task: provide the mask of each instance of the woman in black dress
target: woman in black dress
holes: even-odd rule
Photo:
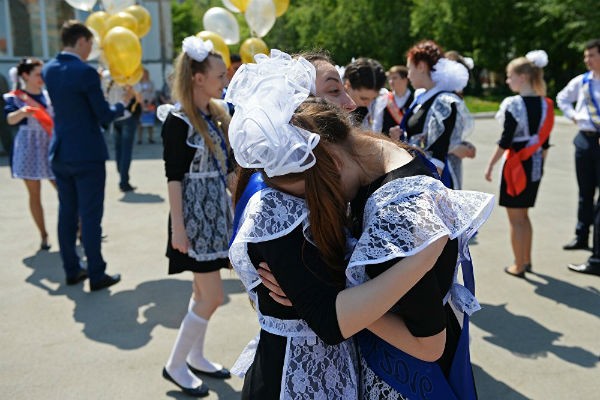
[[[463,89],[468,81],[468,70],[463,65],[444,57],[441,47],[430,39],[418,43],[411,48],[407,54],[408,77],[415,90],[415,99],[405,115],[401,125],[407,142],[423,150],[427,155],[429,159],[437,168],[442,180],[447,187],[456,188],[455,183],[459,180],[448,161],[449,148],[455,145],[459,145],[463,140],[463,133],[467,131],[472,124],[472,120],[462,99],[454,93]]]
[[[243,365],[239,372],[247,372],[242,398],[356,398],[359,394],[351,343],[343,340],[366,327],[414,357],[431,361],[437,360],[445,352],[445,326],[430,335],[415,336],[402,319],[383,313],[424,275],[424,268],[429,269],[440,256],[448,235],[457,237],[460,230],[455,226],[433,232],[422,228],[417,250],[410,244],[404,252],[388,253],[381,262],[395,259],[393,267],[367,282],[361,281],[357,287],[344,290],[346,238],[344,227],[346,201],[354,197],[362,184],[374,181],[377,177],[414,162],[416,170],[429,174],[428,168],[392,142],[351,130],[345,116],[333,105],[321,100],[305,101],[291,118],[291,124],[273,125],[273,121],[285,120],[276,109],[282,106],[281,98],[301,100],[297,93],[288,93],[275,78],[266,80],[262,89],[249,78],[240,76],[240,88],[235,81],[230,88],[234,104],[239,99],[232,124],[231,138],[237,161],[244,167],[263,167],[263,177],[271,187],[259,191],[246,200],[237,234],[230,250],[231,261],[257,306],[261,328],[258,344],[248,347],[238,362]],[[293,308],[282,307],[269,295],[267,283],[261,285],[261,269],[253,267],[263,260],[268,263],[275,277],[293,304]],[[450,265],[445,261],[445,290],[451,284],[457,257],[455,253]],[[478,212],[489,209],[489,196],[480,194]],[[472,219],[455,219],[462,230],[471,227]],[[257,99],[265,99],[262,105],[245,109],[243,102],[258,105]],[[358,260],[355,266],[359,274],[362,263]],[[440,295],[438,307],[443,308],[444,302]],[[381,255],[384,248],[376,246],[375,250]],[[275,87],[283,91],[279,96],[274,93]],[[411,266],[415,262],[420,265],[415,271]],[[246,82],[252,90],[243,91]],[[281,72],[281,63],[273,62]],[[341,147],[324,144],[330,141]],[[244,199],[246,192],[235,197]],[[255,73],[265,78],[266,73]]]
[[[173,94],[179,105],[163,105],[159,111],[159,118],[164,121],[161,135],[163,139],[165,168],[168,184],[170,210],[167,253],[169,260],[169,275],[187,271],[193,271],[193,292],[186,315],[181,325],[170,356],[163,371],[163,376],[177,385],[186,393],[198,397],[208,395],[208,389],[196,375],[227,378],[231,375],[223,366],[209,361],[204,356],[204,340],[209,318],[222,303],[224,296],[219,270],[228,266],[228,241],[230,237],[232,217],[231,202],[227,192],[226,177],[230,168],[227,134],[229,119],[228,110],[224,102],[218,100],[227,82],[225,65],[220,55],[212,51],[212,43],[196,37],[189,37],[183,40],[183,51],[176,60]]]
[[[500,205],[506,207],[510,226],[511,243],[514,255],[514,263],[504,270],[509,274],[523,278],[526,271],[531,271],[532,226],[528,214],[528,209],[534,206],[543,171],[543,164],[549,145],[549,137],[554,119],[552,100],[545,98],[546,87],[543,77],[543,68],[548,62],[546,53],[542,51],[534,51],[513,60],[507,66],[507,83],[512,91],[519,94],[504,99],[496,116],[503,128],[502,135],[484,173],[486,180],[491,181],[494,165],[504,156],[500,185]]]

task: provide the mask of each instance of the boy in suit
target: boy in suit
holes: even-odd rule
[[[107,147],[100,126],[122,115],[129,98],[111,108],[105,100],[97,71],[85,62],[92,49],[93,34],[86,26],[78,21],[72,20],[64,23],[61,30],[62,51],[43,67],[43,77],[55,111],[54,134],[51,141],[49,155],[56,180],[59,198],[58,236],[67,285],[74,285],[89,277],[91,291],[99,290],[120,282],[120,274],[110,275],[105,274],[106,264],[102,256],[101,248],[103,205],[106,174],[105,163],[108,157]],[[87,269],[82,268],[75,248],[79,218],[81,222],[81,239],[87,259]]]

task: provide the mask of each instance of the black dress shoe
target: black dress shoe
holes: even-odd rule
[[[72,286],[70,285],[75,285],[83,281],[88,278],[88,274],[86,269],[81,268],[78,272],[74,277],[68,278],[66,280],[66,284]]]
[[[129,184],[127,184],[125,185],[120,186],[120,190],[123,192],[131,192],[135,190],[137,188]]]
[[[207,386],[203,383],[198,387],[194,388],[187,388],[182,386],[173,379],[167,371],[166,368],[163,368],[162,374],[164,378],[173,383],[177,386],[186,394],[190,396],[197,397],[205,397],[209,395],[209,390]]]
[[[117,283],[121,280],[121,278],[120,274],[110,275],[105,274],[99,281],[94,283],[90,282],[90,290],[93,291],[97,291],[111,286]]]
[[[517,273],[513,272],[510,271],[509,267],[505,267],[503,271],[510,275],[516,277],[525,279],[525,270]]]
[[[188,363],[187,362],[188,367],[194,374],[198,375],[202,375],[218,379],[228,379],[232,376],[229,370],[225,368],[223,368],[217,371],[212,372],[208,372],[200,370],[196,368],[195,368]]]
[[[579,238],[575,238],[570,242],[563,246],[564,251],[565,250],[590,250],[589,246],[587,241]]]
[[[600,276],[600,265],[590,265],[589,263],[586,263],[582,264],[568,264],[568,269],[572,271],[587,274],[596,275]]]

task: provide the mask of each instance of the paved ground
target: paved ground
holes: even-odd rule
[[[161,145],[135,146],[131,176],[137,192],[124,195],[119,192],[114,162],[109,161],[105,207],[104,230],[108,236],[103,249],[110,273],[121,272],[124,280],[109,290],[89,294],[87,286],[65,287],[56,241],[57,199],[50,184],[43,184],[43,198],[53,248],[48,252],[37,251],[39,241],[28,211],[24,184],[10,178],[6,157],[0,158],[0,235],[2,267],[0,274],[0,372],[0,398],[7,399],[140,399],[188,398],[160,376],[184,312],[191,289],[190,275],[167,277],[164,254],[167,215],[166,186],[160,158]],[[584,262],[589,253],[561,251],[561,245],[572,238],[576,212],[576,188],[571,141],[575,128],[563,122],[556,125],[552,140],[553,144],[536,206],[531,213],[534,229],[534,273],[526,281],[510,277],[501,270],[512,261],[508,238],[506,213],[498,207],[478,236],[478,244],[471,246],[476,268],[478,297],[484,308],[474,316],[472,330],[472,354],[480,399],[596,399],[600,390],[598,359],[600,351],[600,277],[580,275],[565,270],[567,262]],[[246,343],[257,332],[257,323],[241,285],[233,273],[223,272],[227,303],[214,315],[208,334],[208,356],[230,366]],[[472,140],[478,147],[477,159],[465,161],[465,188],[497,193],[497,182],[487,183],[483,178],[483,169],[499,135],[499,127],[492,119],[478,119]],[[207,380],[212,390],[209,399],[238,399],[242,381],[235,377],[227,381]]]

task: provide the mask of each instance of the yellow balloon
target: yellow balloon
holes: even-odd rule
[[[128,29],[121,27],[114,27],[107,32],[102,42],[104,55],[110,67],[111,71],[118,75],[127,76],[131,76],[141,63],[142,48],[139,40],[135,33]]]
[[[85,23],[86,26],[94,30],[99,36],[101,40],[103,38],[108,29],[106,23],[109,17],[109,14],[103,11],[98,11],[90,14],[86,20]]]
[[[244,13],[245,12],[247,7],[251,0],[230,0],[231,3],[242,13]]]
[[[267,46],[263,40],[259,38],[249,38],[244,41],[240,47],[240,55],[243,63],[254,63],[254,55],[261,53],[264,54],[268,54],[269,50]]]
[[[219,53],[222,57],[225,64],[228,69],[231,63],[230,60],[230,54],[229,49],[223,38],[219,35],[213,32],[209,31],[201,31],[195,36],[199,37],[203,40],[210,40],[213,44],[213,48],[215,52]]]
[[[278,17],[282,15],[287,11],[289,4],[289,0],[273,0],[274,6],[275,4],[276,13],[276,17]]]
[[[113,68],[109,68],[111,72],[111,79],[121,86],[128,85],[132,86],[136,84],[142,79],[144,70],[143,66],[140,64],[134,72],[129,76],[120,75],[116,72],[113,72]]]
[[[129,29],[133,32],[137,32],[138,27],[138,23],[136,17],[129,13],[122,11],[117,13],[110,16],[106,22],[107,30],[110,30],[115,27],[121,27]]]
[[[152,21],[151,16],[148,10],[143,7],[139,5],[132,5],[123,11],[133,15],[136,19],[138,23],[136,33],[140,39],[147,34],[150,30]]]

